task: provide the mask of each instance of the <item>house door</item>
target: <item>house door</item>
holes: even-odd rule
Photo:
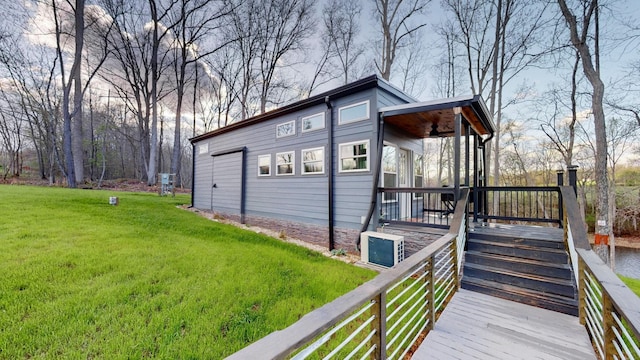
[[[398,154],[398,187],[411,187],[411,178],[409,162],[409,151],[405,149],[399,149]],[[404,220],[410,218],[411,216],[412,193],[400,193],[399,203],[400,211],[400,219]]]
[[[242,171],[242,152],[234,152],[221,155],[214,155],[212,159],[213,163],[212,172],[211,205],[211,210],[234,215],[241,215]]]

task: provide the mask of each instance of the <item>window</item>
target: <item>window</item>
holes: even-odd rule
[[[276,127],[276,137],[279,138],[288,136],[295,135],[295,120],[279,124]]]
[[[301,170],[302,174],[324,174],[324,147],[311,149],[302,150],[301,154],[302,160],[302,168]]]
[[[383,187],[393,188],[398,187],[397,180],[398,173],[397,158],[397,154],[396,147],[392,145],[384,145],[382,157],[382,166],[383,176],[382,183]],[[384,192],[384,202],[397,201],[397,193]]]
[[[369,119],[369,100],[351,105],[346,106],[339,108],[339,124],[345,124],[362,120]]]
[[[421,154],[414,154],[414,182],[413,187],[419,188],[424,187],[424,156]],[[423,193],[414,193],[414,199],[423,198]]]
[[[265,155],[259,155],[258,158],[258,176],[270,176],[271,174],[271,156],[272,155],[269,154]]]
[[[346,172],[369,171],[369,159],[368,155],[369,141],[363,141],[341,144],[339,145],[340,161],[340,165],[339,172]]]
[[[201,155],[208,154],[209,150],[209,143],[203,143],[198,146],[198,154]]]
[[[307,132],[326,128],[325,127],[325,117],[324,113],[319,113],[314,115],[302,118],[302,133]]]
[[[276,164],[277,168],[276,175],[295,175],[294,167],[295,159],[295,155],[293,151],[290,152],[276,153]]]

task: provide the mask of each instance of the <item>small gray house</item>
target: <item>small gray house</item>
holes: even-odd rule
[[[266,227],[293,237],[334,249],[358,250],[359,233],[376,229],[382,221],[410,221],[430,208],[425,195],[425,157],[437,155],[425,153],[424,138],[450,136],[456,139],[455,178],[449,193],[454,199],[460,187],[483,184],[484,145],[493,133],[493,124],[480,96],[461,97],[420,103],[377,76],[370,76],[324,93],[192,138],[194,179],[191,205],[249,225]],[[439,200],[453,200],[443,195]]]

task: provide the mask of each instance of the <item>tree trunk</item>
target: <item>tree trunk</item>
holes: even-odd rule
[[[74,107],[72,119],[72,142],[73,162],[76,184],[81,184],[84,180],[84,162],[83,139],[83,132],[82,128],[83,118],[82,104],[83,94],[82,73],[81,69],[84,31],[84,6],[85,0],[76,0],[75,17],[75,42],[74,71],[71,75],[74,83]]]
[[[151,94],[152,120],[150,132],[149,147],[149,153],[147,171],[147,185],[151,186],[156,183],[156,167],[158,148],[158,125],[157,127],[158,119],[157,92],[158,84],[158,56],[159,42],[158,27],[159,27],[157,10],[155,0],[149,0],[153,23],[153,30],[151,62],[151,67],[152,87]]]
[[[607,140],[605,118],[603,107],[603,100],[605,88],[598,71],[593,64],[591,52],[588,45],[588,33],[587,29],[591,15],[598,5],[596,0],[592,0],[584,16],[585,20],[581,36],[578,33],[577,22],[576,18],[571,12],[567,6],[565,0],[557,0],[570,31],[571,42],[579,54],[582,61],[583,71],[593,88],[592,99],[592,110],[594,118],[594,123],[596,144],[595,175],[597,194],[596,225],[596,234],[607,237],[610,233],[609,204],[609,182],[607,172]]]

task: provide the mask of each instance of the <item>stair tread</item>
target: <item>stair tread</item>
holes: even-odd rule
[[[515,271],[506,269],[483,265],[470,263],[465,263],[465,267],[471,268],[503,274],[512,276],[517,277],[549,283],[557,285],[569,286],[573,287],[573,281],[565,279],[561,279],[552,277]]]
[[[483,287],[517,294],[540,300],[547,301],[551,303],[555,303],[572,306],[577,306],[578,302],[576,298],[554,294],[531,289],[523,288],[507,284],[495,282],[477,278],[463,276],[462,283],[467,283]]]
[[[490,224],[490,226],[480,226],[471,224],[470,235],[474,234],[495,236],[498,237],[511,237],[524,238],[536,240],[542,240],[564,242],[564,230],[559,228],[553,228],[527,225],[527,226],[518,225],[496,224]]]
[[[471,239],[466,240],[471,243],[475,243],[493,246],[499,247],[512,248],[522,249],[523,250],[542,251],[551,253],[566,254],[566,250],[564,249],[551,248],[543,247],[539,247],[527,245],[510,243],[499,242],[481,239],[475,239],[469,238]]]
[[[571,266],[566,263],[554,263],[546,261],[519,257],[503,255],[479,251],[469,250],[465,254],[479,256],[487,258],[518,263],[522,263],[534,265],[538,266],[542,266],[551,268],[566,269],[570,270]]]

